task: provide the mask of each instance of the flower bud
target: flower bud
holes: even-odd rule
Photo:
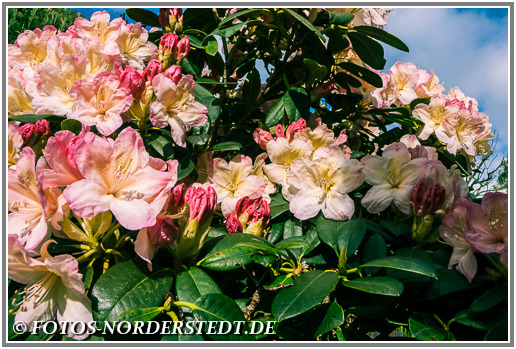
[[[413,190],[411,198],[414,206],[414,213],[419,216],[423,216],[430,215],[440,208],[444,202],[446,195],[444,187],[440,184],[436,184],[432,185],[427,188],[423,182],[424,181],[419,181]]]
[[[184,197],[185,199],[185,203],[189,203],[189,220],[192,221],[196,219],[199,224],[203,222],[212,217],[216,207],[216,194],[213,188],[211,186],[206,190],[200,187],[192,187],[187,189]]]
[[[165,33],[180,33],[182,30],[183,17],[183,13],[181,8],[159,8],[159,22],[162,28]]]
[[[27,124],[22,125],[19,130],[22,136],[24,143],[23,141],[23,146],[30,144],[28,143],[33,143],[36,141],[37,137],[36,133],[34,131],[35,125],[31,123],[27,123]]]
[[[266,146],[268,142],[274,139],[270,133],[259,128],[258,128],[253,132],[253,137],[255,141],[260,147],[261,149],[266,150]]]
[[[163,63],[163,69],[167,69],[169,67],[174,64],[180,64],[181,60],[189,54],[190,50],[189,38],[186,36],[179,40],[179,37],[175,34],[165,34],[161,39],[158,54],[158,59]]]
[[[168,210],[171,214],[175,214],[179,212],[184,204],[184,196],[185,192],[184,183],[181,183],[173,188],[170,194],[170,197],[168,206]]]
[[[179,234],[179,230],[174,224],[172,220],[168,217],[158,217],[155,225],[151,227],[147,228],[149,237],[152,245],[155,247],[165,248],[174,242],[178,238]]]
[[[164,75],[165,76],[170,79],[177,85],[182,76],[183,76],[182,73],[181,67],[178,65],[173,65],[170,67],[163,73]]]
[[[176,61],[179,62],[188,55],[190,51],[190,47],[189,38],[188,36],[184,36],[178,43],[177,46],[177,50]]]
[[[233,214],[229,214],[227,218],[226,225],[226,226],[228,233],[232,234],[235,233],[241,233],[243,232],[243,228],[240,222]]]
[[[144,71],[144,72],[143,76],[146,81],[152,81],[153,78],[157,75],[161,73],[163,69],[162,64],[158,59],[152,59],[148,64]]]
[[[285,138],[285,135],[283,126],[280,124],[278,124],[275,128],[275,136],[277,137],[281,137]]]
[[[145,91],[146,87],[146,82],[144,78],[141,73],[132,67],[131,66],[127,66],[122,74],[120,78],[121,86],[125,86],[130,90],[132,95],[134,99],[140,99]]]
[[[300,119],[296,121],[291,123],[287,128],[286,133],[286,137],[289,142],[290,143],[293,139],[295,134],[307,127],[306,121],[302,118],[300,118]]]

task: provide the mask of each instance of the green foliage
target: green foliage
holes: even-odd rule
[[[64,32],[73,24],[76,18],[83,17],[83,15],[73,10],[62,8],[8,8],[8,22],[7,26],[8,30],[8,43],[13,44],[17,37],[26,30],[33,30],[37,28],[42,28],[46,25],[53,25],[55,28]]]

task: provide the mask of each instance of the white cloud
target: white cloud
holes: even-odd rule
[[[390,13],[386,30],[402,39],[410,49],[410,53],[406,53],[384,46],[387,60],[386,71],[398,60],[412,62],[421,68],[429,70],[433,68],[448,92],[452,87],[459,86],[464,93],[478,100],[480,109],[489,116],[500,138],[497,150],[505,153],[508,145],[508,83],[509,79],[508,66],[508,23],[507,16],[500,18],[487,17],[485,13],[480,11],[471,11],[459,12],[455,9],[439,8],[400,8]]]

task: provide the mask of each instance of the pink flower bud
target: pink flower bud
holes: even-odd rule
[[[169,33],[167,32],[181,31],[182,29],[183,13],[181,8],[160,8],[159,13],[159,22],[164,32]]]
[[[269,141],[273,140],[273,138],[271,134],[270,133],[259,128],[258,128],[253,132],[253,137],[255,141],[260,147],[261,149],[266,150],[266,146]]]
[[[134,99],[138,99],[142,96],[145,91],[146,87],[146,82],[140,71],[138,71],[134,68],[130,66],[127,66],[122,74],[120,78],[121,82],[121,86],[127,87],[130,91]]]
[[[34,132],[35,125],[31,123],[27,123],[27,124],[22,125],[19,130],[20,134],[21,134],[24,141],[23,146],[27,145],[30,141],[32,144],[31,139],[34,141],[32,138],[37,138],[36,137],[36,135]],[[33,133],[34,133],[34,137],[32,137]]]
[[[165,76],[170,79],[177,85],[182,76],[183,76],[182,73],[181,67],[178,65],[172,65],[171,67],[167,69],[164,73]]]
[[[250,200],[248,196],[245,196],[241,198],[237,203],[235,211],[236,216],[239,217],[246,211],[250,204]]]
[[[181,208],[184,204],[184,196],[185,192],[184,183],[181,183],[173,188],[170,194],[170,199],[168,207],[168,211],[172,214],[175,214],[179,212]]]
[[[208,186],[207,191],[200,187],[191,187],[186,190],[185,196],[185,200],[189,205],[189,220],[193,220],[197,217],[198,222],[201,223],[212,216],[214,212],[216,205],[216,194],[213,188]]]
[[[270,206],[263,198],[259,198],[254,200],[250,206],[248,207],[247,211],[249,218],[248,222],[253,223],[261,221],[263,222],[263,226],[265,227],[269,224],[270,220]]]
[[[189,54],[190,50],[190,45],[188,36],[184,36],[177,44],[177,48],[176,61],[179,62]]]
[[[157,59],[152,59],[148,64],[144,71],[143,75],[146,81],[152,81],[153,78],[157,75],[161,73],[162,73],[162,63]]]
[[[432,185],[427,188],[423,181],[419,181],[413,190],[411,197],[414,208],[415,214],[420,216],[424,216],[432,214],[441,207],[445,200],[446,194],[444,187],[440,184],[436,184]]]
[[[347,138],[346,131],[344,130],[342,130],[338,137],[331,143],[334,144],[338,145],[342,144],[346,142],[348,137]]]
[[[50,128],[49,124],[47,120],[43,119],[44,120],[40,120],[36,121],[34,129],[36,132],[38,136],[38,140],[42,138],[41,137],[50,135]]]
[[[155,225],[151,227],[147,228],[149,237],[152,245],[155,247],[165,248],[177,239],[179,235],[179,230],[174,224],[172,220],[168,217],[158,217]]]
[[[177,35],[175,34],[166,34],[161,38],[159,46],[160,50],[164,53],[173,52],[173,51],[177,46],[179,39]]]
[[[232,234],[235,233],[241,233],[243,232],[243,228],[241,224],[237,218],[232,214],[229,214],[227,218],[226,225],[226,226],[228,233]]]
[[[289,142],[290,143],[293,139],[295,134],[307,127],[306,121],[302,118],[300,118],[300,119],[290,124],[287,128],[286,133],[286,137]]]
[[[277,137],[281,137],[285,138],[285,135],[283,126],[280,124],[278,124],[275,128],[275,136]]]

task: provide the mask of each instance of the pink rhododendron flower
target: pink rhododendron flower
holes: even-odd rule
[[[417,137],[425,141],[431,134],[435,133],[438,139],[444,142],[448,141],[448,136],[446,134],[443,123],[446,118],[456,116],[459,110],[459,107],[455,105],[448,105],[446,98],[442,95],[431,98],[430,105],[422,104],[418,104],[413,112],[413,116],[426,124]]]
[[[75,142],[73,153],[73,158],[80,172],[86,178],[70,184],[63,193],[73,212],[81,218],[92,217],[102,212],[110,210],[123,227],[131,230],[135,230],[154,225],[158,214],[163,206],[163,201],[156,207],[152,205],[153,200],[160,197],[172,187],[176,180],[173,173],[162,171],[153,167],[153,162],[145,149],[140,135],[133,128],[125,128],[115,140],[103,138],[91,133],[86,134]],[[175,167],[178,162],[174,161]]]
[[[37,95],[37,85],[39,81],[39,75],[34,70],[28,69],[21,70],[16,68],[11,68],[8,72],[8,116],[17,115],[34,114],[31,102],[33,98]]]
[[[19,307],[14,320],[16,323],[21,322],[27,324],[27,331],[32,331],[34,327],[34,322],[39,321],[43,323],[56,319],[58,323],[67,322],[73,323],[82,322],[86,324],[93,321],[91,310],[91,301],[85,294],[85,289],[79,269],[77,260],[72,255],[64,254],[53,257],[49,255],[46,249],[46,245],[41,248],[41,257],[35,259],[28,256],[22,248],[16,235],[8,235],[8,275],[10,279],[22,284],[26,284],[22,301],[18,303]],[[85,339],[89,334],[77,334],[73,331],[71,326],[67,326],[66,335],[77,340]]]
[[[468,207],[472,203],[466,199],[459,199],[456,204],[448,214],[443,219],[442,224],[439,230],[441,236],[445,242],[453,247],[453,252],[449,262],[448,268],[452,268],[456,266],[457,270],[461,273],[471,282],[477,270],[477,262],[474,254],[475,250],[466,239],[464,233],[464,229]]]
[[[392,86],[393,96],[394,102],[399,101],[402,105],[407,105],[418,97],[415,91],[416,86],[419,80],[419,72],[417,67],[412,63],[408,63],[396,62],[391,68],[389,72],[390,78],[389,84]]]
[[[148,41],[148,33],[146,29],[142,27],[140,23],[132,24],[120,25],[120,34],[116,39],[123,64],[128,64],[138,69],[145,69],[145,63],[152,59],[157,53],[157,48],[155,44]]]
[[[116,75],[108,72],[104,72],[97,75],[92,82],[84,80],[77,80],[70,89],[70,97],[78,109],[68,114],[68,118],[75,119],[87,125],[91,126],[95,125],[102,135],[109,135],[115,131],[121,126],[123,122],[121,114],[130,108],[132,104],[133,98],[130,90],[120,85],[120,81]]]
[[[23,145],[24,140],[20,131],[20,127],[15,123],[9,123],[8,126],[8,167],[15,166],[20,156],[21,149]]]
[[[64,207],[64,203],[59,198],[62,192],[58,188],[48,187],[43,190],[38,183],[37,176],[35,169],[35,155],[33,150],[26,146],[22,150],[15,169],[11,167],[8,171],[8,208],[11,212],[8,216],[8,224],[9,234],[16,234],[20,242],[27,251],[34,251],[50,236],[51,230],[47,229],[50,222],[56,229],[60,229],[58,222],[62,220]]]
[[[393,143],[386,148],[383,152],[382,157],[374,155],[368,155],[361,160],[364,167],[365,181],[369,184],[373,186],[362,199],[362,204],[370,213],[378,213],[384,210],[393,202],[403,213],[410,214],[410,201],[412,190],[423,174],[423,167],[429,160],[422,158],[412,159],[405,144],[401,143]]]
[[[251,199],[259,198],[263,196],[265,189],[265,184],[262,178],[255,175],[249,175],[253,168],[253,166],[251,158],[243,155],[236,155],[228,164],[224,159],[218,158],[213,159],[212,166],[212,170],[208,170],[208,174],[209,178],[208,182],[216,191],[218,199],[218,203],[221,203],[222,212],[225,216],[234,212],[238,201],[243,197],[247,196]]]
[[[419,80],[415,90],[417,94],[418,98],[431,97],[440,95],[446,90],[442,84],[439,84],[439,78],[436,76],[434,71],[432,70],[430,74],[425,70],[419,69]]]
[[[121,18],[116,18],[112,21],[110,21],[110,14],[106,11],[98,11],[93,13],[89,20],[82,18],[76,18],[73,29],[80,37],[91,37],[98,38],[103,43],[113,42],[120,36],[121,27],[126,22]]]
[[[362,170],[362,166],[358,160],[348,160],[340,148],[334,144],[325,148],[321,148],[315,151],[311,160],[304,157],[298,158],[292,162],[286,176],[286,186],[289,193],[286,199],[290,201],[290,211],[299,219],[304,220],[315,217],[321,210],[326,218],[340,221],[350,219],[354,212],[354,202],[347,194],[361,185],[365,179]]]
[[[13,45],[9,44],[8,49],[9,65],[22,69],[27,68],[34,70],[47,58],[47,46],[48,42],[51,38],[56,36],[57,32],[56,27],[50,26],[45,26],[44,31],[38,28],[33,31],[27,30],[18,36],[14,44]]]
[[[191,75],[183,75],[177,84],[163,74],[159,74],[153,78],[152,83],[153,88],[158,100],[150,104],[150,119],[153,125],[157,127],[163,128],[170,124],[172,137],[175,143],[182,147],[186,147],[186,133],[191,127],[204,125],[206,123],[208,110],[203,104],[195,101],[193,91],[195,83]]]
[[[262,197],[269,204],[271,200],[270,195],[271,194],[275,193],[277,189],[273,182],[269,178],[264,172],[265,160],[269,156],[265,153],[261,153],[263,154],[258,155],[255,160],[250,175],[256,175],[264,181],[264,193]]]
[[[483,120],[470,116],[470,112],[466,108],[461,108],[457,114],[447,118],[443,121],[444,137],[448,152],[454,155],[461,149],[468,155],[472,156],[476,156],[475,139],[484,133],[485,126]]]
[[[508,256],[507,258],[508,248],[508,194],[497,192],[490,193],[486,193],[482,199],[481,205],[474,203],[470,203],[467,210],[465,226],[464,227],[464,234],[467,241],[478,251],[484,253],[496,253],[501,254],[500,260],[507,266]]]

